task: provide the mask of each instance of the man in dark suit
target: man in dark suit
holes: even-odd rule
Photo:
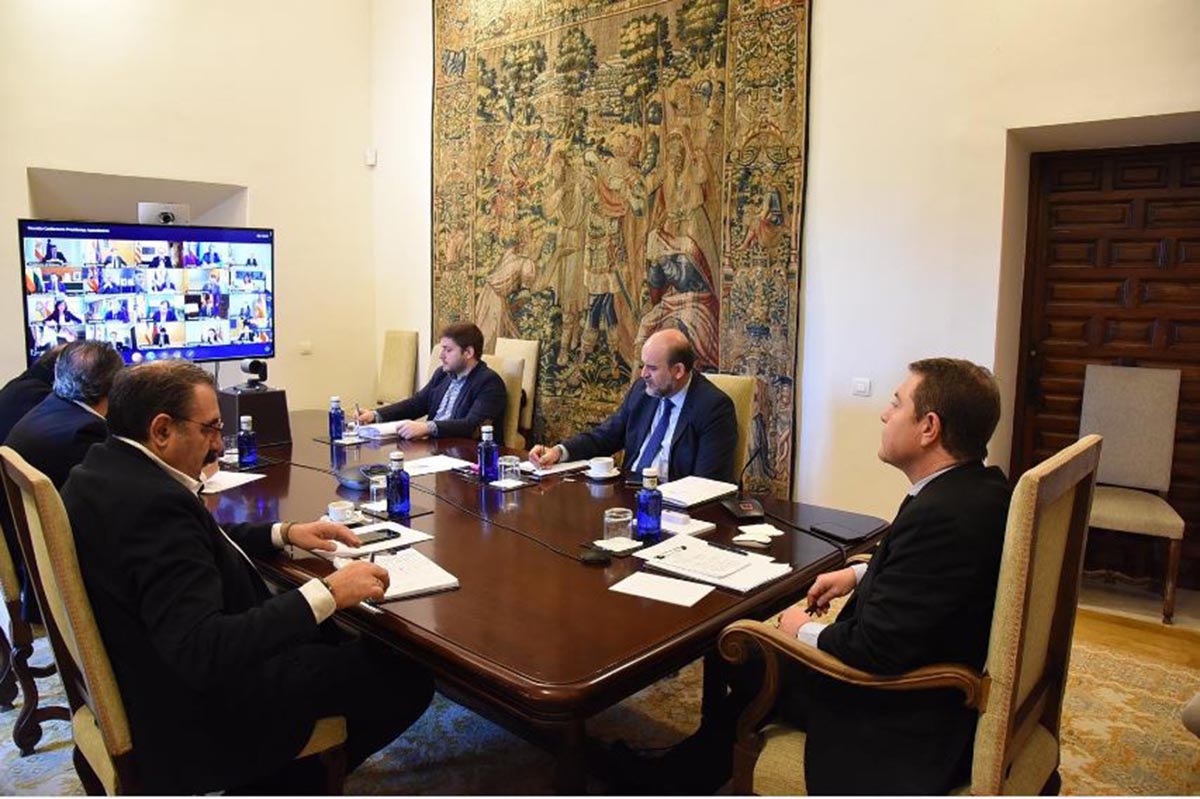
[[[507,395],[503,379],[482,360],[483,334],[473,323],[454,323],[445,328],[441,333],[439,358],[442,366],[426,385],[412,397],[374,410],[364,410],[358,416],[360,423],[389,422],[403,419],[397,431],[402,439],[441,437],[478,438],[480,426],[492,423],[497,443],[501,443]],[[427,416],[429,421],[414,421],[420,416]]]
[[[107,342],[75,341],[65,346],[56,363],[53,392],[21,419],[13,428],[4,443],[14,449],[31,465],[49,477],[55,487],[61,489],[71,468],[81,462],[92,445],[104,441],[108,433],[105,418],[108,406],[108,395],[115,377],[125,365],[122,357]]]
[[[789,609],[780,618],[780,629],[835,656],[852,667],[882,675],[898,674],[929,664],[949,662],[981,669],[986,657],[1010,495],[1007,479],[997,466],[984,466],[988,442],[1001,414],[997,384],[988,370],[966,361],[938,357],[915,362],[884,412],[880,459],[902,471],[912,485],[870,563],[819,575],[802,604]],[[797,667],[786,675],[778,714],[806,731],[805,777],[809,794],[944,794],[968,781],[977,712],[964,706],[962,693],[948,689],[893,693],[851,686]],[[683,783],[693,790],[719,786],[728,776],[734,724],[758,686],[735,682],[735,691],[701,731],[661,764],[677,774],[704,772],[711,778],[705,786]],[[832,599],[854,592],[834,623],[825,626],[810,619],[825,614]]]
[[[590,459],[624,450],[626,469],[636,475],[648,466],[658,466],[661,479],[665,481],[692,475],[726,481],[734,481],[733,465],[737,436],[737,423],[733,403],[727,395],[694,369],[695,354],[686,336],[677,329],[658,331],[647,339],[642,349],[641,381],[630,390],[619,409],[595,429],[577,435],[551,448],[537,444],[530,452],[530,460],[536,465],[545,467],[561,461]],[[661,464],[668,465],[665,476]]]
[[[307,549],[333,549],[332,539],[356,546],[360,540],[344,526],[328,522],[240,524],[221,530],[199,496],[201,470],[222,452],[221,419],[213,377],[192,363],[174,360],[137,365],[120,372],[109,395],[109,440],[92,448],[61,491],[75,536],[82,573],[129,718],[140,777],[148,793],[198,793],[221,790],[237,793],[314,793],[320,763],[295,760],[319,718],[340,715],[348,721],[347,759],[351,769],[397,736],[423,712],[432,695],[432,680],[421,668],[397,654],[365,639],[349,640],[328,620],[336,610],[383,597],[389,574],[379,566],[361,561],[273,596],[251,562],[288,544]]]
[[[8,382],[0,391],[0,441],[6,440],[13,427],[30,411],[51,393],[56,362],[65,345],[59,345],[45,352],[26,370]],[[26,578],[23,563],[5,493],[0,492],[0,523],[6,544],[18,571],[23,619],[30,623],[41,623],[40,615]]]

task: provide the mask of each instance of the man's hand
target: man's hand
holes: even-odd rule
[[[557,463],[561,456],[560,450],[556,447],[548,447],[539,444],[534,446],[530,451],[529,455],[529,459],[534,466],[540,468],[545,468],[553,465]]]
[[[415,440],[429,437],[429,432],[428,423],[423,421],[405,420],[398,423],[397,433],[400,438],[407,440]]]
[[[360,540],[349,528],[342,524],[329,521],[318,521],[304,524],[293,524],[288,530],[288,542],[295,546],[309,551],[318,550],[332,551],[336,548],[332,541],[340,541],[348,546],[355,547],[361,546]]]
[[[786,610],[780,617],[779,629],[791,638],[796,638],[799,629],[806,623],[812,620],[811,616],[807,612],[805,608],[800,605],[794,605]]]
[[[375,410],[366,409],[359,411],[356,418],[359,424],[373,424],[379,421],[378,415]]]
[[[331,589],[338,610],[350,607],[368,599],[379,601],[383,599],[389,582],[389,576],[385,569],[375,564],[364,561],[354,561],[330,574],[326,579]]]
[[[832,600],[846,595],[853,591],[857,584],[857,578],[853,569],[848,567],[837,571],[823,573],[816,578],[807,595],[807,610],[811,612],[813,616],[820,617],[827,613]]]

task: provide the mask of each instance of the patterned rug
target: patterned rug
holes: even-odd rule
[[[1109,649],[1078,642],[1074,647],[1064,713],[1063,793],[1079,795],[1200,795],[1200,741],[1184,729],[1179,720],[1180,707],[1200,687],[1200,670],[1135,658]],[[553,762],[548,754],[439,695],[430,708],[411,730],[348,777],[347,794],[415,794],[432,795],[551,794]],[[697,662],[589,721],[589,733],[600,740],[624,739],[637,746],[658,747],[670,745],[693,731],[699,717],[701,670]],[[45,735],[34,756],[20,757],[10,738],[16,710],[0,714],[0,795],[80,795],[83,791],[72,767],[68,724],[57,721],[44,725]],[[41,681],[45,700],[64,702],[60,685],[53,679]],[[45,662],[48,654],[44,639],[39,641],[34,662]],[[606,793],[605,784],[593,779],[588,792]]]

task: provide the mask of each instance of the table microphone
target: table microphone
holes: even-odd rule
[[[721,502],[722,506],[736,518],[740,520],[756,520],[764,518],[764,511],[760,502],[756,499],[744,496],[744,478],[746,471],[756,458],[763,452],[764,448],[760,446],[747,461],[743,468],[738,481],[738,491],[735,498],[726,499]]]

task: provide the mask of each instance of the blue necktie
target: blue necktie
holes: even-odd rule
[[[655,464],[669,425],[675,406],[669,399],[662,398],[659,405],[664,405],[661,416],[642,452],[642,456],[635,467],[635,473],[640,476],[644,468]],[[667,475],[659,475],[659,479],[663,481],[667,480]]]
[[[452,378],[433,418],[436,421],[442,421],[449,417],[452,409],[451,402],[451,395],[456,393],[452,390],[454,386],[454,379]]]

